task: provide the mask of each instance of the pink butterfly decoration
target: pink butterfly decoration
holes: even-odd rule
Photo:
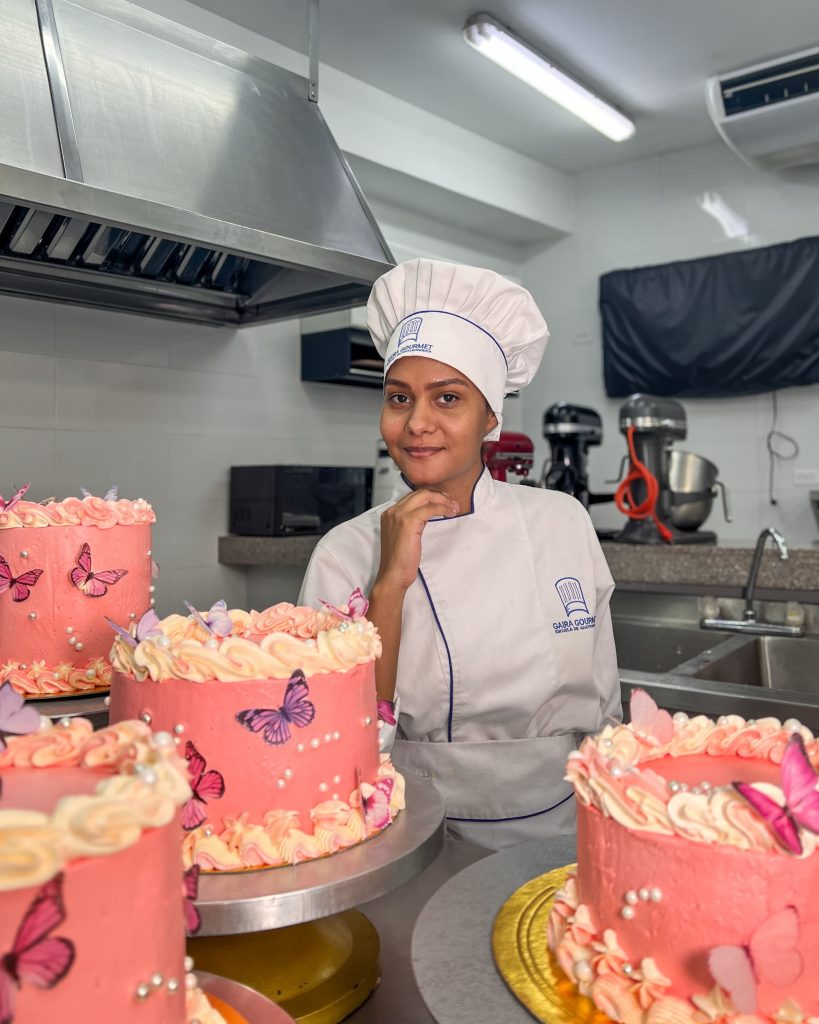
[[[303,728],[310,724],[315,716],[315,705],[308,700],[309,688],[303,672],[297,669],[292,675],[286,687],[283,704],[277,709],[247,709],[236,714],[236,720],[247,729],[255,733],[262,732],[264,741],[271,745],[284,745],[291,737],[291,724]]]
[[[4,733],[19,735],[29,734],[40,730],[41,716],[32,705],[26,703],[23,697],[15,691],[10,681],[6,681],[0,687],[0,734]],[[0,751],[4,750],[6,746],[5,739],[0,735]]]
[[[389,725],[393,726],[397,724],[394,712],[394,702],[389,700],[377,700],[377,716],[379,721],[382,721]]]
[[[781,766],[781,786],[786,801],[784,807],[749,783],[737,782],[733,783],[734,788],[766,822],[782,846],[795,855],[801,854],[803,847],[799,832],[800,827],[819,835],[819,791],[816,786],[819,779],[807,755],[802,737],[799,733],[794,733],[788,741]]]
[[[394,786],[394,780],[389,778],[378,781],[374,787],[362,783],[360,769],[356,769],[356,776],[357,789],[366,827],[368,832],[381,830],[391,822],[392,818],[390,807],[390,802]]]
[[[16,933],[11,952],[0,958],[0,1024],[10,1024],[14,1019],[18,991],[24,983],[42,989],[51,989],[65,977],[73,962],[75,955],[74,945],[70,940],[60,937],[49,937],[50,932],[64,922],[66,917],[62,897],[63,874],[59,874],[41,888],[25,915]]]
[[[185,911],[186,935],[191,936],[195,935],[201,926],[201,915],[195,904],[198,894],[198,887],[200,871],[200,865],[194,864],[183,873],[183,891]]]
[[[729,996],[736,1010],[744,1014],[754,1014],[757,1009],[757,983],[763,980],[782,989],[797,980],[803,972],[803,959],[797,948],[800,933],[798,913],[794,907],[786,907],[771,916],[754,933],[748,946],[724,946],[713,949],[708,956],[709,971],[716,982]]]
[[[118,501],[118,486],[114,485],[106,492],[102,500],[107,501]],[[84,498],[93,497],[93,493],[81,486],[81,492]]]
[[[207,816],[204,806],[208,800],[218,799],[223,796],[225,789],[224,777],[217,770],[206,770],[206,761],[191,741],[187,741],[185,753],[193,796],[185,804],[182,814],[182,824],[184,829],[189,831],[195,829],[204,822]]]
[[[663,744],[670,743],[674,735],[674,727],[672,718],[668,711],[659,709],[655,701],[643,690],[636,689],[631,694],[630,701],[631,723],[635,730],[654,738],[658,743]]]
[[[0,494],[0,512],[9,512],[16,506],[26,493],[30,487],[30,483],[26,483],[9,499],[6,502]]]
[[[36,584],[43,573],[42,569],[29,570],[20,574],[18,577],[14,577],[9,565],[5,558],[0,555],[0,594],[10,589],[13,602],[22,602],[29,598],[31,590]]]
[[[320,598],[320,603],[335,616],[343,620],[350,621],[365,616],[369,607],[369,603],[360,588],[356,588],[351,594],[347,604],[348,611],[346,612],[324,600]]]
[[[219,637],[229,636],[233,628],[233,623],[227,611],[225,600],[219,600],[212,605],[211,609],[203,615],[189,601],[184,601],[185,606],[200,626],[214,636]]]
[[[135,632],[131,632],[118,624],[108,617],[104,616],[106,622],[132,647],[136,647],[139,642],[162,635],[159,617],[153,608],[149,608],[142,615],[136,624]]]
[[[104,596],[108,591],[108,587],[115,584],[127,574],[128,570],[106,570],[95,573],[92,569],[92,562],[90,546],[87,542],[82,544],[76,567],[71,570],[70,575],[71,581],[81,592],[87,596],[96,598]]]

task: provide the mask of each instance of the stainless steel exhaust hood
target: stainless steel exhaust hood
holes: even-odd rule
[[[308,80],[120,0],[0,0],[0,95],[5,113],[0,121],[0,292],[58,300],[196,322],[246,324],[341,308],[364,302],[373,281],[392,266],[392,257],[351,172],[310,95]]]

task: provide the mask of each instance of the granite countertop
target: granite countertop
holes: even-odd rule
[[[613,576],[619,589],[674,593],[716,594],[727,597],[740,596],[746,582],[754,549],[715,545],[690,545],[668,546],[633,545],[604,542],[602,546]],[[760,597],[772,600],[790,599],[819,603],[819,549],[791,549],[789,560],[781,560],[772,549],[764,553],[756,589]],[[312,535],[284,538],[225,536],[219,538],[219,563],[228,565],[249,567],[255,566],[305,567],[320,537]]]

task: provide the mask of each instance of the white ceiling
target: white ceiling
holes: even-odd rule
[[[705,110],[703,95],[706,76],[819,44],[819,5],[813,0],[585,0],[324,0],[320,3],[320,52],[322,61],[417,106],[558,169],[575,172],[715,140],[717,136]],[[633,139],[613,144],[483,58],[464,43],[460,32],[467,17],[484,9],[632,116],[638,126]],[[198,5],[297,50],[307,52],[307,0],[194,0]]]

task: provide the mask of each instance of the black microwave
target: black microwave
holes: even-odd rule
[[[230,533],[239,535],[260,536],[286,536],[300,534],[323,534],[335,526],[356,516],[370,508],[372,491],[372,468],[280,465],[270,466],[240,466],[231,468],[230,485]]]

